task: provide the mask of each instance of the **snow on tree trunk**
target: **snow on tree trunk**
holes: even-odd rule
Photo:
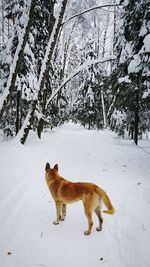
[[[26,19],[25,25],[20,37],[20,38],[14,57],[13,62],[10,68],[10,73],[7,81],[7,85],[4,91],[4,92],[0,98],[0,118],[2,118],[3,114],[12,94],[13,90],[14,91],[16,80],[23,57],[24,51],[28,38],[31,26],[31,21],[32,23],[34,9],[36,4],[36,0],[32,0],[29,14],[27,18]]]
[[[138,88],[135,92],[135,119],[134,134],[134,141],[136,145],[138,145],[138,141],[139,127],[139,90]]]
[[[25,120],[22,127],[19,132],[17,136],[17,139],[20,140],[21,144],[24,144],[28,136],[29,130],[31,129],[31,125],[33,125],[34,116],[33,116],[34,114],[37,102],[36,100],[32,102],[29,110]]]
[[[16,136],[18,132],[19,132],[20,126],[20,116],[21,118],[20,113],[20,104],[21,92],[19,89],[17,92],[17,100],[16,115],[16,120],[15,124],[16,128],[15,126],[16,130]]]
[[[46,76],[49,69],[49,65],[52,59],[53,53],[56,45],[59,32],[63,19],[67,3],[68,0],[63,0],[60,6],[60,11],[58,17],[55,22],[47,47],[41,69],[37,86],[38,97],[40,95],[40,91],[43,89],[44,85],[44,81]],[[33,106],[33,109],[29,110],[29,112],[26,119],[29,117],[28,124],[24,124],[21,130],[23,132],[23,136],[25,136],[25,138],[22,137],[20,140],[24,139],[22,140],[26,140],[29,133],[29,131],[31,128],[32,122],[33,124],[34,113],[36,109],[37,101],[35,102],[35,106]],[[43,118],[41,117],[39,121],[38,132],[39,139],[41,137],[41,133],[43,129]],[[43,108],[44,110],[45,108],[45,103],[47,102],[43,101],[45,102]],[[25,141],[23,142],[21,141],[22,145]]]
[[[38,92],[42,91],[42,89],[43,89],[46,76],[48,76],[49,72],[49,68],[57,41],[61,25],[63,20],[66,7],[67,3],[68,0],[63,0],[61,4],[59,15],[54,24],[53,29],[47,48],[44,59],[41,69],[40,75],[38,83],[38,89],[37,87]],[[41,115],[37,128],[37,133],[39,138],[41,138],[41,134],[43,130],[44,122],[44,121]],[[44,90],[44,94],[42,110],[42,115],[46,114],[45,113],[46,100],[47,92],[46,87]]]
[[[0,43],[1,47],[4,43],[4,4],[3,0],[1,2],[1,33],[0,40],[1,38]]]
[[[101,89],[101,98],[102,106],[103,116],[104,124],[104,128],[108,127],[107,126],[106,117],[105,109],[104,98],[103,93],[103,89]]]
[[[67,3],[68,0],[63,0],[61,6],[60,12],[58,17],[55,22],[52,33],[51,34],[46,51],[41,69],[38,83],[37,88],[38,92],[39,91],[43,88],[44,84],[44,79],[47,72],[47,70],[52,59],[52,56],[56,45],[57,39],[61,25],[64,15]]]

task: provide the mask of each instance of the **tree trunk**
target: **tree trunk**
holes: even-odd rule
[[[109,13],[108,11],[106,22],[106,27],[104,33],[103,42],[102,53],[102,57],[106,56],[105,55],[106,47],[106,40],[108,28],[109,20]]]
[[[33,101],[31,105],[30,109],[25,120],[22,128],[23,132],[23,134],[21,138],[20,139],[21,144],[24,144],[28,136],[29,130],[31,129],[31,125],[33,125],[34,118],[34,114],[36,107],[37,101]]]
[[[46,78],[49,76],[50,64],[56,45],[59,34],[60,29],[63,19],[67,3],[68,0],[63,0],[62,3],[61,9],[59,15],[58,20],[56,20],[54,25],[53,26],[53,32],[52,30],[46,53],[45,54],[44,60],[43,64],[46,64],[45,68],[45,70],[42,65],[41,70],[39,81],[38,84],[38,90],[39,94],[43,90],[43,95],[42,112],[42,115],[45,115],[46,107],[47,94],[47,90],[45,87],[44,91],[43,89]],[[41,134],[43,130],[44,122],[43,118],[40,118],[39,123],[38,121],[37,131],[38,137],[41,138]],[[44,71],[42,70],[44,69]]]
[[[1,21],[2,27],[1,25],[2,30],[1,35],[2,33],[2,42],[1,47],[3,47],[4,41],[4,34],[5,36],[4,29],[4,4],[3,0],[1,2],[1,10],[2,10],[1,14],[2,18],[1,16]]]
[[[101,89],[101,98],[102,106],[103,116],[104,128],[108,127],[107,126],[106,116],[105,109],[104,98],[103,93],[103,89]]]
[[[39,138],[40,139],[41,139],[41,135],[43,131],[44,125],[44,119],[42,118],[40,118],[37,126],[37,134]],[[43,117],[45,114],[46,109],[45,109],[47,97],[47,86],[49,85],[46,85],[46,86],[43,93],[43,101],[42,105],[43,103],[42,112]]]
[[[56,45],[58,34],[59,36],[59,32],[64,15],[67,3],[68,0],[63,0],[62,3],[62,4],[58,19],[57,19],[53,28],[52,34],[51,34],[48,46],[45,54],[44,61],[42,67],[41,66],[41,71],[39,80],[38,85],[38,91],[42,90],[42,89],[44,86],[44,79],[48,70],[49,70],[49,65],[52,59],[53,53]],[[43,65],[45,65],[46,64],[45,68],[44,69]]]
[[[16,112],[16,136],[18,134],[20,127],[20,95],[21,91],[17,91],[17,97]]]
[[[38,99],[44,87],[45,79],[48,74],[49,76],[49,68],[52,58],[54,50],[56,45],[57,39],[63,18],[67,3],[68,0],[63,0],[61,8],[58,19],[55,21],[55,25],[53,26],[53,30],[52,30],[48,45],[46,50],[45,55],[42,66],[41,65],[41,70],[39,78],[37,87],[38,93]],[[23,136],[20,141],[21,141],[22,144],[24,144],[26,140],[32,125],[35,109],[36,109],[37,101],[34,101],[34,106],[29,112],[26,119],[28,122],[28,126],[24,128],[24,132]],[[44,124],[43,118],[41,118],[38,124],[38,135],[40,139],[43,128],[43,122]],[[45,110],[46,106],[45,103],[43,103],[42,108],[44,111],[45,114]],[[30,119],[27,118],[29,117]],[[25,135],[25,139],[24,137]]]
[[[135,126],[134,137],[134,141],[136,145],[138,144],[138,140],[139,126],[139,90],[138,88],[135,92]]]
[[[88,128],[90,131],[91,127],[91,123],[89,119],[89,123]]]
[[[42,111],[42,115],[45,116],[46,107],[45,109],[46,103],[48,90],[49,76],[50,68],[51,66],[49,61],[49,64],[47,66],[47,71],[46,71],[44,79],[45,87],[40,89],[38,96],[41,100],[40,102],[39,100],[41,107]],[[51,4],[51,10],[49,20],[50,18],[49,33],[49,37],[50,37],[53,31],[53,29],[55,22],[54,12],[54,8],[55,0],[53,3],[53,7]],[[42,117],[41,117],[38,122],[37,129],[37,134],[39,138],[40,139],[41,139],[41,135],[43,131],[44,123],[44,121]]]
[[[106,45],[106,40],[108,28],[109,20],[109,13],[108,11],[106,23],[106,28],[104,33],[103,42],[103,46],[102,55],[103,59],[105,57]],[[105,107],[104,98],[103,89],[101,89],[101,96],[102,110],[103,116],[104,128],[108,127],[107,126],[106,119]]]

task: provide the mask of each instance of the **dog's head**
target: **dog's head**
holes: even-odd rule
[[[46,163],[45,170],[45,178],[47,182],[48,183],[53,180],[56,179],[57,179],[58,173],[58,164],[55,164],[54,168],[51,168],[49,163]]]
[[[49,169],[49,171],[52,170],[59,172],[58,171],[58,164],[55,164],[54,168],[51,168],[49,163],[47,161],[45,168],[46,173]]]

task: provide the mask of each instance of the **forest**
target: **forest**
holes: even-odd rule
[[[21,143],[25,143],[31,130],[37,131],[38,138],[42,138],[42,131],[48,128],[52,129],[63,124],[68,121],[78,122],[89,129],[103,129],[108,128],[123,137],[127,134],[137,145],[139,140],[144,134],[147,139],[150,130],[150,23],[149,0],[106,0],[56,0],[1,0],[0,11],[0,134],[7,138],[17,136]]]
[[[150,267],[149,247],[150,241],[150,90],[150,0],[0,0],[0,267],[95,267]],[[105,213],[107,200],[100,195],[94,199],[100,200],[97,207],[90,197],[92,191],[83,189],[75,191],[64,186],[57,186],[63,178],[74,184],[100,187],[100,191],[107,193],[115,210],[113,216]],[[47,165],[48,171],[57,174],[52,180],[47,182]],[[65,197],[53,199],[54,194],[51,188],[61,196],[62,191]],[[87,206],[89,213],[85,209],[85,199],[89,199]],[[86,231],[87,225],[91,227],[90,231]],[[81,191],[83,196],[77,197]],[[73,200],[80,200],[73,204]],[[89,221],[89,214],[93,217]]]

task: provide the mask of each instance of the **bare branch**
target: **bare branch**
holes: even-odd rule
[[[81,12],[76,14],[65,21],[60,25],[62,26],[71,20],[79,16],[94,10],[103,8],[108,7],[114,7],[121,6],[121,4],[113,3],[115,4],[109,4],[97,6],[93,7]]]
[[[51,101],[57,94],[68,82],[82,71],[85,69],[87,69],[89,66],[101,63],[105,63],[116,59],[116,57],[111,57],[109,58],[102,59],[90,60],[88,61],[83,64],[74,72],[64,81],[50,97],[47,102],[46,107],[46,109],[48,105]]]

